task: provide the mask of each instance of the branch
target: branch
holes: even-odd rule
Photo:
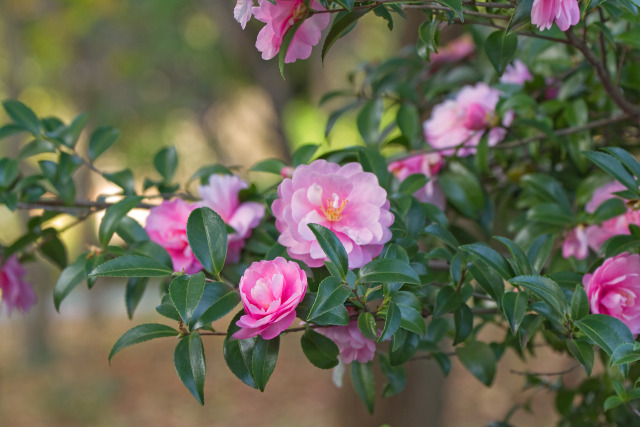
[[[110,202],[75,201],[70,205],[66,205],[61,199],[46,199],[35,202],[17,202],[17,208],[29,210],[32,209],[41,209],[49,211],[55,211],[72,214],[76,214],[79,212],[77,211],[84,212],[88,211],[95,212],[106,209],[115,204]],[[147,209],[154,207],[154,205],[144,203],[140,203],[136,208]]]
[[[580,364],[577,364],[565,370],[556,372],[530,372],[524,371],[510,370],[510,373],[519,375],[532,376],[559,376],[567,374],[573,371],[581,366]]]

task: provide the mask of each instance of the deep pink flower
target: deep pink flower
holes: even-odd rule
[[[343,166],[323,160],[317,160],[309,165],[301,165],[295,169],[291,178],[284,179],[278,188],[279,198],[273,202],[272,210],[276,218],[276,227],[280,232],[279,243],[286,247],[290,257],[303,261],[310,267],[320,267],[327,258],[307,224],[313,223],[322,225],[332,230],[343,244],[348,255],[349,268],[358,268],[370,261],[382,251],[383,245],[391,239],[390,227],[394,219],[389,210],[390,203],[387,199],[387,192],[379,185],[376,175],[364,171],[359,163],[349,163]]]
[[[430,62],[432,66],[436,64],[459,61],[473,54],[476,48],[472,38],[469,34],[465,34],[448,43],[444,46],[438,49],[438,52],[430,55]]]
[[[533,80],[533,77],[526,65],[520,60],[516,59],[512,64],[507,65],[506,70],[500,78],[500,83],[512,84],[522,86],[528,81]]]
[[[474,154],[477,146],[484,134],[488,129],[488,143],[491,147],[504,139],[507,130],[499,126],[499,119],[495,113],[495,109],[500,97],[500,91],[490,87],[484,83],[479,83],[474,86],[465,86],[458,94],[454,100],[448,100],[435,106],[432,112],[431,118],[424,123],[425,139],[434,148],[443,150],[442,155],[449,156],[456,153],[455,147],[465,144],[456,151],[457,155],[462,157]],[[513,113],[507,113],[503,119],[502,126],[509,126],[513,119]]]
[[[246,27],[247,22],[251,19],[252,13],[253,4],[253,0],[237,0],[236,6],[234,8],[234,17],[241,25],[243,29]]]
[[[151,240],[166,249],[172,259],[174,271],[183,271],[188,274],[193,274],[201,270],[202,267],[189,247],[186,232],[186,227],[189,215],[199,204],[190,204],[181,199],[175,199],[171,201],[163,201],[160,205],[150,209],[146,222],[145,228]]]
[[[288,261],[281,257],[274,258],[274,260],[255,262],[246,270],[239,283],[239,290],[245,313],[235,324],[241,329],[232,336],[237,339],[244,339],[260,335],[266,340],[272,339],[289,327],[296,317],[295,309],[304,297],[307,287],[307,278],[305,273],[294,261]]]
[[[357,320],[351,320],[348,326],[334,326],[323,328],[317,328],[316,331],[332,340],[338,347],[341,359],[344,364],[348,364],[355,360],[362,364],[371,361],[375,357],[376,343],[365,337],[361,332],[357,324]]]
[[[580,9],[577,0],[534,0],[531,12],[531,20],[532,24],[537,26],[541,30],[550,29],[554,21],[562,31],[566,31],[569,27],[577,24],[580,19]]]
[[[606,259],[602,265],[595,270],[593,274],[584,275],[583,282],[589,301],[591,312],[597,314],[604,314],[612,316],[624,322],[635,336],[640,333],[640,255],[624,253],[615,257]]]
[[[275,5],[268,0],[259,0],[259,6],[253,8],[253,13],[256,18],[266,24],[259,33],[257,38],[256,47],[262,54],[262,58],[266,60],[275,57],[279,50],[286,32],[298,21],[305,18],[307,11],[304,0],[277,0]],[[286,63],[294,62],[298,59],[305,59],[309,57],[313,46],[319,43],[322,30],[329,24],[330,18],[328,13],[317,13],[306,19],[297,30],[288,48],[285,59]],[[315,10],[325,10],[317,0],[311,0],[310,6]]]
[[[398,181],[402,182],[409,176],[413,174],[423,174],[429,178],[428,183],[413,195],[420,201],[434,204],[444,211],[446,204],[445,197],[437,181],[437,174],[444,164],[442,157],[439,153],[430,153],[426,154],[418,155],[409,158],[397,161],[391,162],[388,167],[389,171],[395,175]]]
[[[265,208],[262,204],[255,202],[249,202],[239,203],[239,192],[249,187],[247,183],[235,175],[222,175],[214,174],[209,177],[209,184],[205,186],[199,186],[198,191],[203,200],[203,204],[218,213],[224,222],[236,231],[228,235],[228,243],[227,262],[234,263],[239,261],[241,251],[247,238],[251,235],[251,231],[258,226],[265,212]]]
[[[19,263],[17,255],[14,254],[7,259],[0,271],[0,302],[4,303],[10,315],[15,308],[25,313],[35,304],[37,297],[31,285],[23,279],[27,271]],[[0,262],[2,261],[2,257],[0,257]]]

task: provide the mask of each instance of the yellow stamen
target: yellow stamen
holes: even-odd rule
[[[342,212],[345,208],[348,202],[348,199],[343,199],[339,205],[336,196],[336,200],[332,200],[331,198],[327,199],[327,209],[321,206],[320,208],[328,220],[333,222],[340,221],[342,217]]]

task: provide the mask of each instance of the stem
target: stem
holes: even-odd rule
[[[573,371],[581,366],[580,364],[576,364],[571,367],[562,371],[552,372],[530,372],[524,371],[510,370],[510,373],[519,375],[536,376],[559,376],[564,375]]]
[[[52,211],[56,211],[73,214],[79,211],[88,211],[95,212],[106,209],[115,204],[110,202],[102,202],[82,201],[78,200],[74,201],[72,205],[65,205],[63,201],[59,199],[46,199],[35,202],[18,202],[17,207],[21,209],[40,209]],[[140,203],[136,208],[147,209],[154,207],[154,205],[144,203]]]

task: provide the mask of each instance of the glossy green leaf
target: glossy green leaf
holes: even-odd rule
[[[185,386],[201,405],[204,405],[204,385],[206,373],[206,364],[202,340],[198,333],[194,333],[182,338],[178,343],[174,352],[174,365],[179,378]]]
[[[111,206],[106,210],[99,227],[99,237],[101,245],[105,247],[107,246],[118,226],[120,221],[134,208],[139,205],[143,198],[139,196],[130,196],[125,198]]]
[[[482,260],[486,264],[492,268],[505,279],[509,279],[513,277],[513,272],[511,267],[505,257],[485,244],[481,243],[473,243],[466,245],[460,246],[460,250],[472,254]]]
[[[134,313],[143,295],[145,290],[148,283],[148,278],[144,277],[140,278],[134,278],[130,278],[127,282],[125,293],[125,303],[129,319],[132,319]]]
[[[509,280],[509,282],[517,286],[523,287],[546,303],[561,317],[562,319],[567,312],[568,307],[566,297],[558,284],[551,279],[543,276],[519,276]]]
[[[376,5],[370,6],[372,7],[355,10],[346,14],[336,17],[332,24],[323,44],[321,56],[324,63],[325,57],[332,45],[344,34],[351,29],[354,24],[363,16],[374,8]]]
[[[424,174],[418,173],[410,175],[401,182],[399,187],[398,192],[403,194],[412,195],[416,192],[424,187],[428,183],[429,179]]]
[[[255,344],[256,338],[251,338],[244,340],[237,340],[232,338],[232,335],[239,330],[236,323],[244,313],[243,309],[235,315],[235,316],[229,324],[227,335],[223,343],[223,350],[224,358],[229,368],[233,374],[246,384],[253,388],[257,388],[251,369],[251,353]]]
[[[616,348],[611,356],[610,363],[611,366],[632,363],[640,360],[640,343],[635,342],[631,343],[625,342]]]
[[[383,103],[381,99],[374,99],[364,104],[358,115],[356,120],[358,129],[366,145],[374,145],[377,143],[380,136],[380,126],[383,110]]]
[[[464,19],[462,5],[462,1],[460,0],[435,0],[439,3],[449,8],[456,13],[461,22],[464,22]]]
[[[128,168],[119,171],[111,173],[103,173],[104,178],[122,188],[124,195],[135,195],[135,184],[133,172]]]
[[[386,258],[388,259],[376,259],[370,262],[361,268],[359,272],[359,281],[362,283],[380,282],[385,283],[403,283],[420,284],[420,278],[413,268],[408,264],[400,260]]]
[[[68,295],[85,277],[85,260],[86,254],[82,254],[74,262],[63,269],[55,285],[53,295],[54,301],[54,305],[57,311],[59,311],[61,303]]]
[[[515,266],[515,274],[520,275],[530,275],[532,271],[531,265],[528,258],[523,249],[510,239],[503,237],[499,236],[495,236],[494,239],[498,240],[507,247],[513,258]]]
[[[351,377],[352,383],[356,392],[365,405],[369,413],[373,414],[375,403],[375,382],[372,362],[362,363],[355,361],[351,362]]]
[[[268,159],[257,163],[250,169],[251,171],[271,173],[271,174],[280,175],[283,168],[287,167],[286,163],[279,159]]]
[[[468,269],[469,271],[480,286],[495,302],[500,302],[505,288],[502,277],[496,273],[494,269],[490,268],[482,261],[476,261],[468,265]]]
[[[430,234],[437,238],[446,244],[453,249],[457,250],[459,245],[458,241],[455,237],[451,232],[440,225],[433,223],[426,227],[424,230],[425,233]]]
[[[587,295],[583,286],[581,285],[577,285],[574,291],[571,302],[570,307],[571,318],[574,320],[578,320],[589,314],[589,303]]]
[[[164,277],[173,275],[174,271],[163,264],[153,259],[146,257],[134,255],[125,255],[108,261],[101,265],[91,272],[90,276],[95,277]]]
[[[404,390],[406,384],[407,376],[403,366],[396,366],[391,364],[389,358],[385,355],[380,355],[380,367],[384,375],[387,379],[387,383],[383,386],[382,397],[387,398],[398,394]]]
[[[399,108],[396,117],[396,122],[398,127],[402,133],[413,146],[419,138],[422,130],[419,113],[416,105],[403,103]]]
[[[373,341],[377,341],[378,337],[378,333],[377,326],[375,318],[372,313],[368,312],[363,312],[358,315],[357,323],[360,331],[364,337]]]
[[[301,339],[301,346],[304,353],[308,360],[315,366],[321,369],[329,369],[338,365],[338,358],[339,350],[336,344],[330,339],[310,328],[308,328],[302,336]]]
[[[513,334],[516,335],[520,326],[520,325],[526,314],[528,303],[528,293],[522,291],[518,292],[515,291],[503,293],[501,305],[502,305],[502,309],[509,323]]]
[[[43,233],[43,240],[40,246],[40,252],[44,255],[57,266],[63,270],[67,265],[67,257],[66,248],[58,236],[56,230],[52,229],[46,229]]]
[[[308,164],[311,160],[317,151],[319,147],[317,144],[306,144],[301,146],[296,149],[292,156],[292,160],[293,166],[298,166],[302,164]]]
[[[194,331],[208,325],[224,316],[237,306],[240,301],[240,296],[235,290],[220,282],[206,282],[201,300],[196,309],[194,310],[189,327]]]
[[[346,326],[348,323],[348,314],[344,304],[345,300],[351,295],[352,290],[335,277],[331,276],[326,278],[320,283],[317,295],[306,321],[319,324],[329,324],[342,325]],[[332,313],[336,314],[336,312],[340,314],[327,320],[330,322],[335,321],[339,323],[327,323],[326,318],[327,314]]]
[[[512,31],[527,23],[530,23],[531,12],[533,4],[533,0],[518,0],[512,16],[507,27],[507,31],[508,35]]]
[[[385,316],[385,322],[383,330],[379,338],[378,337],[378,342],[382,342],[390,338],[397,332],[401,325],[402,321],[402,316],[400,310],[396,304],[392,301],[390,301],[386,309]]]
[[[252,373],[257,387],[260,391],[264,391],[268,381],[275,368],[279,351],[280,337],[278,336],[270,340],[265,340],[260,336],[258,336],[252,354]]]
[[[187,224],[187,237],[193,253],[205,270],[218,276],[224,265],[227,251],[227,236],[226,225],[220,216],[208,207],[202,207],[193,210],[188,219]]]
[[[493,351],[490,346],[482,342],[474,341],[455,348],[456,354],[463,365],[480,381],[487,386],[491,386],[496,370],[496,359]]]
[[[400,327],[407,330],[415,333],[419,335],[424,335],[426,328],[424,319],[422,315],[422,307],[420,301],[416,295],[406,291],[396,291],[390,297],[399,310],[401,314],[401,323]]]
[[[470,218],[478,218],[485,206],[485,192],[476,175],[467,168],[458,162],[451,162],[446,170],[438,174],[438,181],[449,202],[461,213]]]
[[[117,129],[109,127],[101,127],[94,130],[89,139],[88,155],[91,160],[94,160],[110,148],[120,137],[120,133]]]
[[[575,325],[594,343],[604,350],[607,354],[611,356],[616,348],[625,343],[633,343],[634,339],[633,335],[627,326],[621,321],[614,317],[602,314],[592,314],[583,317],[579,320],[575,321]]]
[[[163,182],[168,183],[172,181],[178,164],[178,157],[176,148],[173,146],[172,146],[159,150],[153,159],[153,163],[156,170],[163,178]]]
[[[462,295],[454,290],[451,286],[447,286],[440,289],[437,294],[436,299],[433,316],[436,318],[443,314],[445,314],[455,310],[463,303]]]
[[[181,317],[185,325],[190,325],[193,314],[201,300],[205,286],[205,275],[201,272],[192,276],[184,275],[178,276],[171,281],[169,288],[169,294],[174,305]]]
[[[501,29],[490,34],[486,39],[484,47],[486,55],[498,74],[501,75],[505,71],[506,67],[513,59],[517,51],[518,43],[518,39],[516,34],[508,34]]]
[[[348,269],[348,255],[343,245],[334,233],[329,229],[321,225],[311,223],[307,225],[316,237],[320,246],[330,261],[330,262],[334,264],[340,273],[340,278],[345,280]]]
[[[0,139],[3,139],[11,136],[25,131],[25,129],[21,126],[13,124],[6,124],[8,125],[1,126],[0,129]]]
[[[613,156],[602,152],[592,151],[588,151],[583,154],[595,164],[626,187],[629,190],[638,195],[640,195],[640,190],[633,176],[625,169],[620,160]]]
[[[40,134],[40,122],[36,114],[31,109],[21,102],[16,100],[5,100],[2,104],[9,117],[12,119],[15,124],[20,126],[34,135]]]
[[[613,146],[604,148],[602,149],[615,157],[622,162],[625,167],[636,177],[640,177],[640,162],[632,155],[627,151],[620,147]]]
[[[179,336],[179,332],[173,328],[162,324],[150,323],[152,324],[144,324],[136,326],[129,330],[119,338],[110,351],[108,358],[110,363],[113,356],[125,348],[132,345],[158,338],[175,336]]]

